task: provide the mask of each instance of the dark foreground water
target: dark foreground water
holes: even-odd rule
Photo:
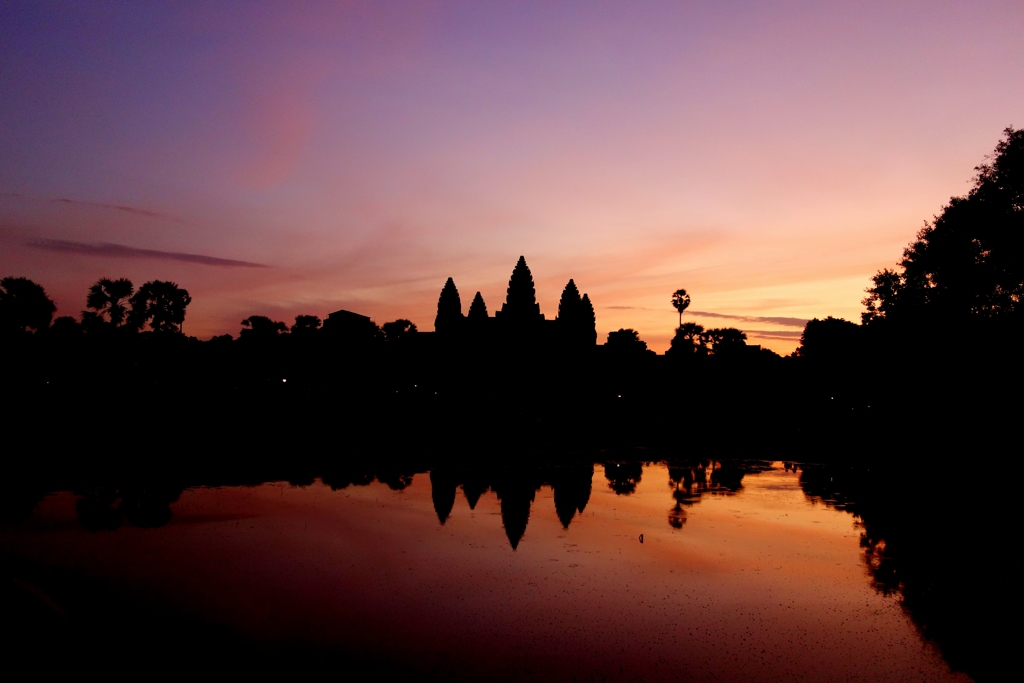
[[[58,657],[75,643],[89,642],[88,650],[147,647],[147,665],[159,670],[202,650],[204,657],[245,657],[249,665],[263,653],[290,652],[297,668],[307,657],[333,663],[332,677],[364,676],[391,669],[442,680],[916,681],[971,680],[950,667],[939,648],[913,620],[898,587],[887,590],[878,573],[885,540],[873,539],[836,498],[816,493],[804,474],[777,462],[738,466],[613,463],[559,468],[503,478],[444,471],[301,485],[277,482],[248,486],[188,487],[165,496],[163,503],[114,489],[48,493],[26,518],[0,525],[0,544],[12,583],[5,588],[8,620],[26,620],[29,649]]]

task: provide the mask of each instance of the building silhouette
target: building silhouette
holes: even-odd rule
[[[550,321],[539,309],[533,277],[524,257],[520,256],[512,272],[503,304],[490,316],[485,302],[479,290],[474,296],[467,315],[462,314],[461,298],[453,278],[448,278],[439,295],[435,327],[437,342],[443,345],[458,346],[467,344],[483,348],[503,347],[535,352],[583,349],[597,344],[596,320],[592,303],[586,293],[581,296],[574,280],[570,279],[562,293],[556,318]]]

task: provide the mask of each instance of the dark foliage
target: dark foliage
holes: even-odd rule
[[[120,327],[128,322],[130,300],[134,292],[134,286],[131,281],[125,278],[116,279],[102,278],[91,287],[87,296],[87,307],[93,310],[82,312],[83,322],[90,329],[95,329],[98,323],[106,323],[112,327]]]
[[[322,322],[320,318],[314,315],[299,315],[295,317],[295,322],[291,328],[291,333],[300,335],[316,333],[314,332],[322,327]]]
[[[409,339],[410,336],[416,334],[418,330],[415,324],[406,319],[400,319],[383,324],[381,327],[385,340],[390,344],[399,343]]]
[[[865,342],[862,328],[856,324],[843,319],[830,316],[822,320],[815,318],[807,323],[801,336],[800,345],[794,355],[814,361],[847,361],[856,357]]]
[[[283,322],[273,320],[265,316],[253,315],[241,321],[242,328],[239,338],[245,340],[260,340],[273,339],[288,331],[287,325]]]
[[[681,320],[683,313],[689,306],[691,302],[691,298],[685,289],[679,289],[673,293],[671,301],[672,306],[677,310],[679,317],[679,326],[682,327],[682,320]]]
[[[56,307],[53,301],[47,296],[43,287],[25,277],[5,277],[0,282],[0,334],[43,330],[49,327]]]
[[[128,318],[129,324],[136,329],[141,329],[148,324],[152,331],[164,333],[180,333],[187,306],[192,302],[188,292],[173,282],[155,280],[142,285],[130,300],[132,308]]]
[[[678,358],[686,358],[696,355],[706,355],[708,350],[704,327],[696,323],[688,322],[679,325],[670,343],[670,348],[665,354]]]
[[[621,354],[642,355],[648,351],[646,342],[642,341],[639,337],[639,332],[632,329],[621,329],[608,333],[606,347],[610,350],[616,353]]]
[[[1007,128],[990,161],[977,167],[974,186],[967,196],[952,198],[941,214],[923,228],[904,252],[896,270],[885,269],[874,276],[865,304],[864,323],[873,323],[884,320],[899,324],[919,324],[940,321],[961,323],[978,318],[1012,318],[1018,325],[1024,312],[1024,168],[1024,131]]]

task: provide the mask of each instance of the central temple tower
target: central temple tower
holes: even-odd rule
[[[540,312],[539,305],[536,300],[536,293],[533,278],[524,256],[520,256],[511,276],[508,287],[506,301],[496,313],[505,323],[533,323],[545,320]]]

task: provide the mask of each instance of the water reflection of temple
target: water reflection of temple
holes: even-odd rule
[[[563,527],[567,530],[575,515],[584,511],[592,492],[594,469],[592,463],[566,466],[513,466],[490,469],[434,468],[430,474],[434,508],[440,523],[445,524],[453,511],[461,487],[470,509],[474,509],[481,495],[492,490],[498,499],[504,530],[513,549],[517,548],[526,531],[537,492],[546,485],[552,488],[556,514]],[[685,507],[697,503],[702,495],[732,495],[741,490],[743,475],[770,467],[768,463],[755,461],[737,463],[706,460],[675,460],[669,464],[669,479],[674,505],[669,512],[668,521],[673,528],[680,529],[686,520]],[[632,495],[642,479],[644,462],[628,460],[605,463],[603,467],[608,488],[618,495]]]
[[[535,467],[509,467],[490,470],[450,468],[441,467],[431,470],[432,501],[440,523],[444,525],[451,513],[456,501],[458,489],[461,488],[470,509],[474,509],[481,495],[490,490],[498,497],[504,530],[513,549],[517,548],[526,530],[537,492],[544,486],[552,487],[556,515],[566,530],[576,514],[584,511],[590,498],[594,468],[591,463],[565,466]]]
[[[416,475],[429,469],[409,463],[382,461],[373,466],[359,462],[338,463],[320,470],[297,470],[270,476],[238,479],[202,478],[192,481],[184,479],[174,481],[122,479],[84,482],[72,487],[78,495],[77,510],[81,524],[92,530],[113,530],[124,524],[143,527],[163,526],[173,517],[170,506],[186,487],[201,485],[233,485],[284,480],[295,486],[310,486],[318,478],[333,490],[379,482],[398,492],[411,485]],[[503,527],[512,549],[517,548],[526,532],[538,491],[545,486],[551,487],[556,516],[563,528],[568,530],[576,515],[583,513],[591,497],[595,467],[590,461],[563,465],[528,464],[495,466],[490,468],[449,466],[429,468],[432,504],[440,524],[446,524],[458,502],[460,490],[470,510],[475,509],[482,495],[492,491],[499,503]],[[673,528],[680,529],[686,521],[686,508],[698,502],[703,495],[733,494],[741,490],[745,473],[762,470],[768,464],[757,462],[721,462],[707,459],[687,460],[676,459],[668,462],[669,483],[673,505],[668,514],[668,522]],[[644,463],[636,460],[604,462],[603,469],[608,489],[618,495],[628,496],[635,493],[644,473]],[[22,516],[27,515],[46,492],[42,489],[19,507]]]
[[[950,468],[808,466],[785,463],[786,471],[799,471],[802,489],[809,499],[851,513],[859,518],[863,559],[876,590],[894,596],[923,635],[938,646],[948,664],[978,680],[1003,680],[1017,631],[990,616],[993,608],[1013,616],[1022,604],[1021,563],[1014,548],[1015,520],[1020,516],[1014,497],[991,487],[950,487]],[[607,496],[634,496],[641,484],[650,492],[652,470],[636,460],[606,460],[597,464],[605,476],[594,483],[595,466],[588,461],[562,465],[538,464],[501,464],[488,467],[429,467],[422,461],[378,459],[333,458],[328,462],[255,463],[222,469],[204,467],[197,470],[84,469],[77,474],[41,471],[28,478],[8,477],[0,504],[0,524],[20,523],[29,518],[40,501],[55,491],[73,492],[78,522],[86,529],[103,534],[125,526],[160,527],[172,520],[175,501],[192,487],[234,487],[284,481],[301,488],[320,482],[334,490],[380,483],[397,493],[429,477],[433,507],[440,524],[447,523],[457,505],[475,509],[483,495],[493,492],[498,499],[504,531],[513,550],[523,541],[540,488],[550,485],[557,519],[566,530],[589,505],[595,484]],[[687,513],[706,496],[733,495],[743,490],[745,475],[768,468],[768,463],[672,458],[666,461],[668,483],[654,482],[670,507],[667,520],[674,529],[684,528]],[[1004,480],[1014,481],[1014,469],[995,469]]]

